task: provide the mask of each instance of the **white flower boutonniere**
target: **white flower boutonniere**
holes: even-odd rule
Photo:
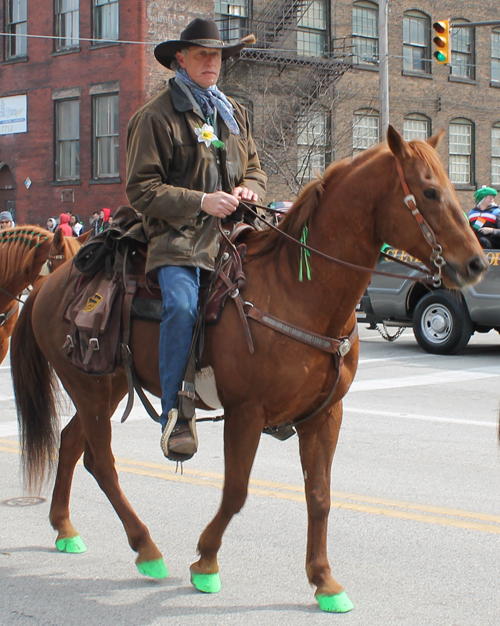
[[[207,149],[211,144],[216,148],[224,148],[225,146],[224,142],[220,141],[214,132],[214,128],[209,124],[205,123],[202,127],[195,127],[195,133],[198,138],[198,142],[205,143]]]

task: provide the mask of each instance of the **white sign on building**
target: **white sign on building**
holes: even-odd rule
[[[27,95],[18,95],[14,96],[4,97],[0,98],[0,135],[2,135],[27,132]]]

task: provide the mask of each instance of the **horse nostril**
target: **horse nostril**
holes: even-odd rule
[[[482,257],[478,255],[471,258],[468,263],[467,270],[470,277],[474,278],[479,276],[487,270],[488,266],[486,262]]]

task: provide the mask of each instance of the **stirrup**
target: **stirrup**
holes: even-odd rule
[[[160,445],[165,457],[170,460],[180,462],[189,460],[196,453],[198,446],[198,440],[196,428],[196,419],[194,415],[190,420],[186,420],[195,444],[195,451],[191,454],[186,454],[174,452],[169,449],[169,440],[177,423],[179,415],[178,414],[178,409],[174,408],[169,411],[168,416],[167,423],[161,437]]]

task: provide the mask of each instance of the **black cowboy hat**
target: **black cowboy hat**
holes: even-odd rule
[[[215,21],[209,18],[194,18],[181,34],[179,40],[173,40],[164,42],[158,45],[154,50],[154,54],[158,62],[169,69],[173,60],[176,58],[176,52],[193,45],[209,48],[220,48],[222,52],[222,61],[237,54],[249,43],[255,43],[255,37],[250,35],[240,40],[237,44],[229,45],[224,42],[220,36],[219,30]]]

